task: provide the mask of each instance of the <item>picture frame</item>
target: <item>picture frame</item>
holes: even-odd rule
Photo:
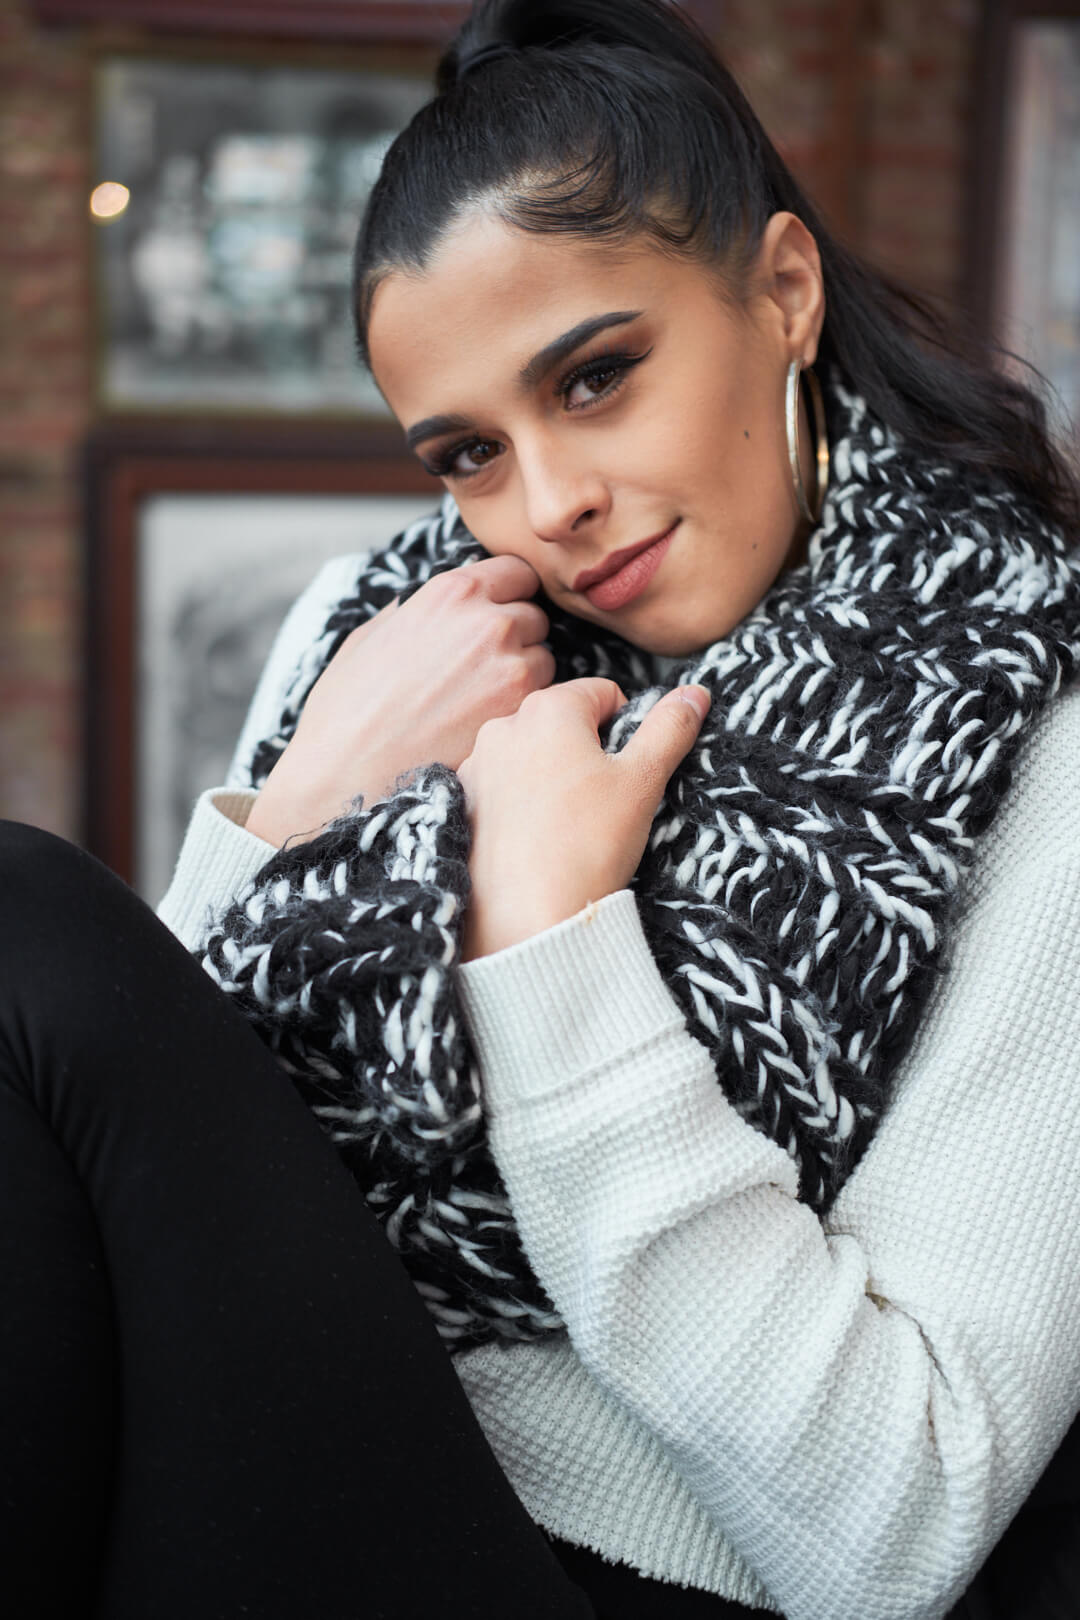
[[[173,34],[234,35],[337,42],[444,45],[467,15],[471,6],[464,0],[29,0],[37,21],[47,25],[92,24],[130,27]],[[707,28],[718,26],[723,0],[682,0],[687,12]]]
[[[232,35],[369,44],[375,42],[437,45],[448,39],[470,9],[462,0],[29,0],[36,19],[46,25],[117,25],[173,34]]]
[[[442,490],[392,434],[345,432],[314,437],[237,433],[224,443],[200,429],[177,443],[175,429],[102,427],[91,436],[86,453],[86,705],[84,735],[84,844],[154,904],[166,886],[197,793],[221,782],[263,662],[287,608],[330,557],[387,543],[411,519],[437,507]]]
[[[1035,366],[1052,387],[1047,406],[1058,438],[1080,451],[1080,0],[985,0],[978,53],[967,291],[976,331],[985,341],[999,343],[1019,357],[1018,372],[1029,379],[1025,361]]]
[[[388,144],[431,95],[432,53],[412,51],[303,52],[169,49],[159,52],[103,51],[94,63],[95,180],[89,209],[96,322],[96,392],[99,411],[107,414],[388,417],[387,410],[369,374],[354,361],[350,294],[352,251],[359,221]]]

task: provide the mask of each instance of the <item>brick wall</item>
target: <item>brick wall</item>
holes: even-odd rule
[[[81,43],[32,28],[21,0],[0,0],[0,813],[72,834],[77,830],[80,672],[79,506],[76,455],[89,418],[89,338],[85,223],[89,176],[86,57]]]
[[[979,21],[979,0],[726,0],[724,37],[727,59],[781,151],[841,235],[870,258],[928,293],[955,297],[964,282],[975,40]]]
[[[865,45],[869,91],[861,246],[872,259],[929,291],[952,296],[960,293],[964,282],[974,110],[973,79],[975,37],[979,22],[978,0],[881,0],[871,9],[872,25]]]
[[[84,32],[44,31],[32,24],[25,0],[0,0],[0,812],[77,837],[80,819],[81,609],[78,450],[91,417],[91,333],[86,202],[91,185],[89,146],[90,43]],[[932,293],[954,294],[962,282],[976,0],[727,0],[723,44],[730,63],[779,146],[836,225],[872,258]]]

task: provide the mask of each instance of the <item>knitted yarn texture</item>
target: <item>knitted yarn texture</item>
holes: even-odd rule
[[[1009,763],[1028,725],[1080,662],[1080,560],[1001,484],[963,482],[949,462],[916,457],[833,378],[833,483],[805,564],[788,572],[732,633],[679,664],[674,679],[707,686],[713,703],[694,748],[670,780],[633,885],[648,945],[690,1031],[712,1054],[719,1085],[743,1117],[783,1145],[800,1168],[800,1199],[823,1212],[870,1142],[940,963],[949,913],[977,837],[993,817],[1009,779]],[[282,1061],[341,1152],[453,1350],[497,1336],[524,1338],[559,1330],[562,1322],[531,1270],[485,1136],[481,1079],[454,989],[469,891],[469,831],[461,785],[453,771],[434,763],[409,774],[383,802],[358,804],[308,843],[277,852],[212,929],[202,961]],[[278,732],[256,748],[251,781],[262,782],[291,735],[308,692],[350,630],[439,572],[485,556],[450,502],[363,562],[354,595],[341,603],[298,669]],[[664,691],[648,654],[545,601],[558,680],[598,674],[616,678],[629,697],[603,742],[619,750]]]

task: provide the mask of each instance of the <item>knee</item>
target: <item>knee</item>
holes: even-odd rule
[[[87,1020],[98,1010],[115,1007],[117,1017],[126,1016],[126,988],[137,968],[161,954],[170,944],[178,954],[185,954],[151,912],[126,884],[94,857],[67,840],[35,827],[0,821],[0,894],[5,925],[0,941],[0,982],[5,986],[3,1005],[33,1010],[40,1025],[59,1008],[83,1008]]]
[[[43,908],[55,891],[71,894],[72,886],[79,889],[101,869],[95,860],[69,841],[37,827],[11,821],[0,820],[0,892],[4,895],[5,909],[22,895],[29,904]]]
[[[35,826],[7,820],[0,820],[0,861],[6,866],[10,863],[17,865],[51,858],[64,859],[68,851],[79,853],[75,846],[57,835]]]
[[[54,834],[32,826],[0,820],[0,884],[7,939],[5,954],[10,969],[20,953],[45,948],[58,963],[81,935],[88,933],[97,935],[106,918],[113,922],[118,912],[140,904],[127,886],[99,861],[74,844]]]

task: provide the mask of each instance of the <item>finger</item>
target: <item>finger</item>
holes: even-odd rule
[[[617,683],[609,679],[600,677],[583,677],[562,684],[557,690],[562,698],[581,707],[598,730],[601,726],[626,704],[627,698]]]
[[[681,686],[667,694],[653,706],[634,735],[615,759],[647,774],[659,799],[671,775],[696,741],[710,704],[710,694],[701,686]]]
[[[482,580],[486,592],[493,603],[506,603],[526,599],[534,595],[540,587],[540,578],[534,567],[523,558],[510,554],[493,557],[489,557],[470,565],[470,572],[475,579]]]
[[[531,684],[530,690],[535,691],[550,687],[555,675],[555,659],[549,649],[540,642],[526,646],[522,656],[528,670]]]
[[[518,601],[506,605],[505,611],[516,627],[521,644],[524,648],[545,640],[550,630],[549,619],[545,612],[535,603]]]

